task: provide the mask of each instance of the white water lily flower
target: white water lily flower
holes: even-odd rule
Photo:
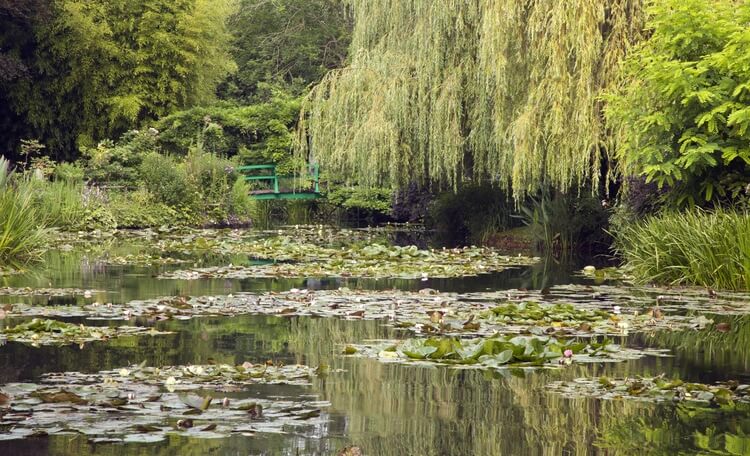
[[[171,376],[166,379],[164,384],[166,389],[170,392],[174,392],[175,390],[175,385],[179,382],[172,376]]]
[[[129,376],[130,372],[128,369],[124,368],[123,368],[118,371],[118,372],[120,376],[125,377]]]
[[[202,366],[198,365],[199,366],[188,366],[186,369],[188,372],[194,375],[202,375],[206,372]]]

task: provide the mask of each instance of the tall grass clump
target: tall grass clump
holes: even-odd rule
[[[45,225],[68,229],[80,228],[79,224],[85,215],[86,207],[83,199],[84,183],[63,180],[51,181],[36,179],[29,179],[19,186],[25,191],[33,193],[33,202],[40,219]]]
[[[739,290],[750,290],[750,215],[746,212],[718,209],[711,212],[697,210],[680,213],[667,213],[649,218],[640,223],[625,226],[616,232],[616,250],[623,258],[632,274],[640,281],[675,285],[684,284]]]
[[[4,157],[0,157],[0,261],[7,264],[22,263],[39,257],[46,238],[47,231],[43,226],[38,213],[33,204],[33,192],[25,185],[16,185],[8,162]]]

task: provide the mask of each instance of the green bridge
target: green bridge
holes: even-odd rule
[[[249,195],[252,199],[261,200],[286,199],[289,200],[307,200],[323,198],[319,186],[319,164],[311,164],[308,168],[308,174],[312,183],[312,188],[306,189],[299,189],[294,186],[290,189],[280,189],[279,181],[280,179],[276,172],[276,165],[270,164],[264,164],[262,165],[250,165],[238,167],[237,171],[245,176],[245,180],[250,183],[255,187],[263,187],[251,190]]]

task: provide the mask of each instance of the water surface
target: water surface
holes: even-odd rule
[[[286,433],[211,439],[189,439],[173,434],[164,442],[141,444],[93,444],[83,435],[61,435],[0,442],[0,455],[176,455],[235,454],[332,455],[347,445],[359,445],[369,455],[486,455],[691,454],[710,450],[715,454],[750,454],[750,414],[745,410],[711,413],[671,404],[567,398],[545,392],[545,385],[556,380],[605,375],[613,377],[666,375],[692,381],[736,380],[750,382],[750,317],[712,316],[732,322],[730,332],[674,332],[627,336],[618,341],[631,346],[669,348],[673,357],[649,357],[624,363],[575,365],[565,369],[483,371],[387,364],[375,360],[340,356],[344,344],[406,336],[380,322],[322,318],[249,315],[160,322],[132,321],[175,332],[155,337],[130,337],[76,346],[34,348],[12,342],[0,347],[0,383],[32,381],[45,372],[93,372],[144,362],[151,366],[272,361],[330,366],[336,372],[315,380],[311,387],[276,385],[255,386],[234,396],[238,397],[314,398],[332,403],[324,412],[325,424],[291,429]],[[43,265],[26,274],[0,277],[1,286],[75,288],[99,290],[93,297],[0,297],[0,303],[70,304],[94,298],[116,303],[174,295],[222,295],[243,291],[285,291],[292,288],[333,289],[344,286],[352,288],[415,290],[428,287],[448,292],[538,288],[584,280],[571,276],[571,269],[550,262],[471,278],[414,280],[331,279],[162,280],[155,278],[163,270],[179,266],[115,266],[106,264],[100,256],[75,249],[67,252],[50,251]],[[225,264],[226,258],[194,258],[197,265]],[[124,244],[123,250],[138,248]],[[232,258],[232,262],[253,260]]]

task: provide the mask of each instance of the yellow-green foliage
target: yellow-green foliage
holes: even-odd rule
[[[743,0],[657,0],[649,5],[647,26],[649,38],[628,55],[623,66],[623,82],[607,95],[607,119],[617,145],[617,157],[624,174],[645,176],[647,180],[669,188],[668,202],[678,206],[722,202],[738,202],[747,198],[748,172],[750,168],[750,83],[750,27],[750,4]]]
[[[606,150],[606,133],[602,123],[599,95],[615,78],[617,65],[631,44],[639,39],[643,18],[643,0],[471,0],[467,1],[423,0],[347,0],[356,19],[349,66],[329,73],[313,90],[303,108],[298,149],[301,155],[311,153],[328,169],[358,179],[361,183],[402,185],[411,181],[436,182],[455,186],[468,175],[489,178],[519,198],[547,183],[565,191],[599,179],[602,153]]]

